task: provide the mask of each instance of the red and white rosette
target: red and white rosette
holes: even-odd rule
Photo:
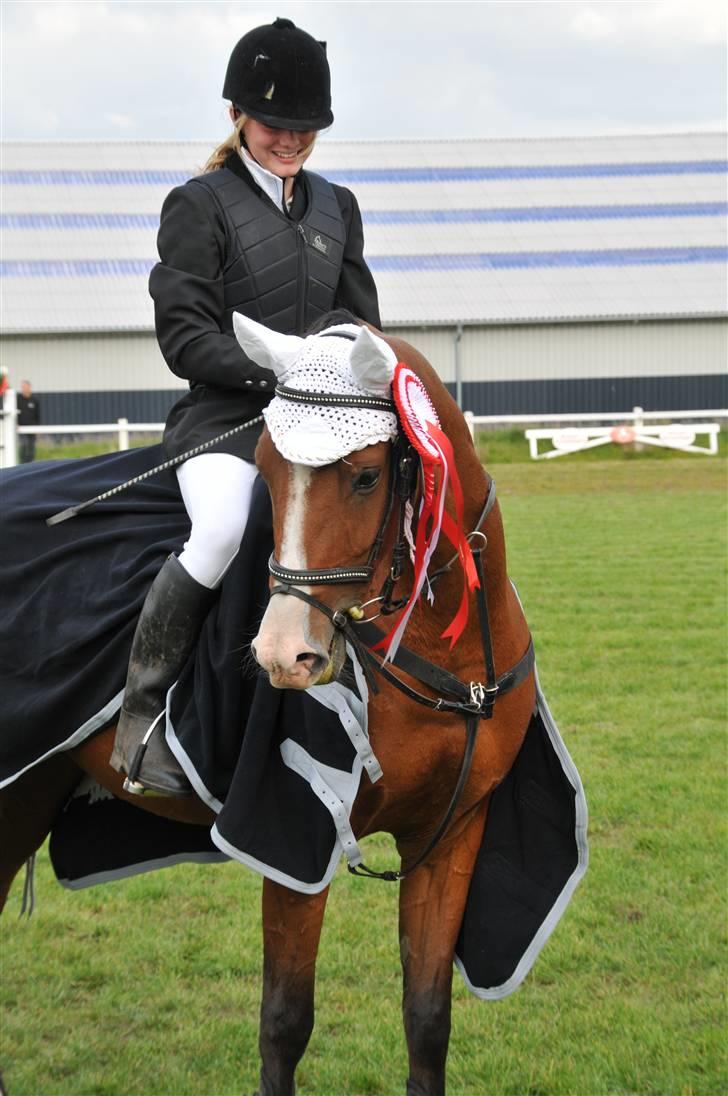
[[[468,592],[479,585],[471,552],[464,529],[464,501],[451,442],[442,430],[438,415],[421,379],[405,364],[397,363],[391,388],[402,428],[420,458],[422,471],[422,490],[414,548],[414,579],[412,593],[395,627],[377,646],[386,646],[385,661],[394,657],[412,612],[427,580],[428,568],[442,531],[457,550],[464,573],[463,593],[457,613],[440,637],[450,639],[450,649],[454,646],[465,628],[468,617]],[[448,482],[451,486],[455,513],[454,517],[444,509]]]
[[[400,362],[396,366],[392,386],[394,399],[402,425],[411,443],[423,459],[436,464],[440,458],[440,450],[428,432],[431,426],[440,427],[438,415],[423,382],[409,367]]]

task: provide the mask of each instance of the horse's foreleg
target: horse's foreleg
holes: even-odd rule
[[[40,847],[50,831],[57,816],[63,807],[81,776],[79,768],[64,754],[58,754],[29,770],[12,783],[0,789],[0,911],[4,907],[12,882],[25,861]]]
[[[264,970],[259,1044],[262,1063],[259,1096],[293,1096],[295,1069],[306,1048],[313,1028],[315,965],[328,889],[316,895],[304,895],[265,879],[263,889]]]
[[[436,860],[425,864],[402,881],[400,897],[400,948],[404,979],[403,1010],[409,1057],[407,1096],[443,1096],[445,1089],[445,1073],[450,1031],[452,972],[455,946],[461,924],[474,864],[482,837],[486,808],[484,802],[465,819]]]

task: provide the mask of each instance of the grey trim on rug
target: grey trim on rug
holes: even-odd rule
[[[588,810],[583,786],[578,772],[556,725],[544,696],[536,672],[536,689],[538,710],[565,775],[575,792],[575,837],[577,849],[577,865],[520,960],[512,976],[498,987],[476,987],[470,981],[459,958],[455,956],[455,964],[470,992],[481,1000],[499,1000],[513,993],[523,981],[564,913],[577,885],[585,873],[588,865]]]
[[[222,809],[224,804],[211,793],[202,780],[194,764],[184,749],[176,734],[171,716],[171,698],[177,682],[168,689],[166,701],[166,713],[165,738],[170,749],[182,768],[193,789],[200,799],[212,810],[218,815]]]
[[[221,835],[215,823],[211,831],[211,839],[225,853],[263,876],[298,892],[308,894],[317,894],[330,883],[342,854],[345,850],[353,863],[359,863],[361,858],[350,824],[350,814],[365,767],[373,783],[382,772],[369,744],[368,729],[368,690],[366,680],[353,649],[346,645],[353,662],[356,682],[361,698],[348,688],[336,682],[311,689],[309,695],[323,706],[336,713],[356,752],[351,771],[334,769],[315,759],[302,747],[291,740],[286,740],[280,745],[283,762],[309,784],[313,793],[329,810],[337,832],[329,862],[321,880],[313,883],[306,883],[239,849]],[[294,756],[302,764],[291,764]],[[183,759],[174,751],[182,764]]]
[[[314,700],[338,714],[344,730],[349,738],[372,783],[378,781],[384,774],[371,746],[368,731],[368,703],[369,693],[366,679],[353,647],[347,641],[346,650],[351,660],[359,696],[351,690],[337,682],[311,689],[310,694]]]
[[[243,853],[225,839],[219,832],[215,823],[211,830],[211,838],[216,845],[231,858],[236,860],[261,875],[288,888],[304,894],[318,894],[330,883],[342,854],[342,850],[338,841],[334,843],[331,858],[321,881],[312,883],[305,883],[276,869],[252,856]]]
[[[353,796],[349,803],[338,795],[334,784],[327,782],[323,775],[322,770],[336,781],[340,772],[318,762],[302,746],[290,739],[286,739],[281,745],[281,755],[286,766],[299,775],[308,783],[313,792],[329,812],[337,833],[338,840],[349,863],[354,866],[360,864],[363,859],[350,824],[350,812],[359,785],[361,773],[361,762],[355,762],[352,774],[340,771],[345,782],[353,783]]]
[[[174,854],[167,857],[156,858],[120,868],[94,873],[71,881],[58,877],[58,882],[67,889],[78,890],[101,884],[132,877],[141,874],[185,863],[197,863],[202,864],[227,862],[230,858],[222,852],[205,852]]]
[[[114,714],[121,709],[124,692],[123,688],[119,693],[71,734],[68,738],[34,760],[11,776],[0,782],[0,789],[12,783],[26,772],[33,768],[57,753],[63,752],[75,747],[110,721]]]
[[[317,894],[330,883],[343,852],[346,835],[350,833],[354,848],[349,847],[347,854],[354,856],[353,862],[357,863],[356,856],[359,851],[349,824],[350,812],[357,794],[364,767],[358,755],[354,758],[351,772],[335,769],[316,761],[298,744],[289,739],[280,744],[283,762],[308,783],[313,792],[330,812],[337,832],[328,864],[321,881],[307,883],[284,872],[235,847],[220,834],[215,823],[211,831],[211,839],[225,853],[260,874],[295,891],[306,894]],[[289,745],[293,748],[297,760],[307,762],[312,769],[310,774],[297,764],[291,765],[293,758]],[[314,784],[315,779],[317,785],[325,785],[328,794],[325,798],[320,796]]]

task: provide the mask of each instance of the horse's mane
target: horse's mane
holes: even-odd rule
[[[443,429],[453,445],[461,471],[461,479],[473,477],[473,486],[477,485],[480,492],[486,483],[486,476],[474,447],[470,431],[461,410],[448,391],[436,370],[416,348],[401,338],[384,335],[378,332],[395,353],[398,359],[408,365],[422,380],[439,416]]]

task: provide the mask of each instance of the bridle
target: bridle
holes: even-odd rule
[[[398,504],[398,529],[388,573],[378,597],[370,600],[380,602],[379,613],[391,614],[403,605],[406,599],[392,600],[393,589],[400,578],[409,549],[405,534],[406,505],[414,493],[416,481],[416,460],[413,450],[401,433],[395,441],[390,466],[388,496],[383,516],[364,565],[313,569],[289,569],[280,564],[272,553],[269,559],[269,573],[281,584],[272,588],[271,594],[292,592],[289,588],[304,585],[329,585],[363,583],[371,583],[395,506]],[[353,408],[372,407],[372,397],[365,401],[352,396],[344,403],[341,398],[320,393],[305,393],[309,401]],[[377,398],[376,407],[396,413],[394,401]],[[288,389],[278,386],[275,393],[289,399]],[[321,610],[322,604],[306,595],[303,599]]]
[[[520,685],[533,671],[534,657],[532,641],[517,665],[496,677],[482,557],[488,542],[482,528],[496,501],[494,480],[490,481],[484,508],[468,540],[479,581],[476,594],[486,681],[467,683],[401,645],[388,665],[371,650],[383,637],[378,627],[365,618],[361,606],[336,611],[300,587],[371,582],[394,510],[398,507],[397,530],[388,574],[377,598],[380,613],[394,613],[406,603],[407,597],[393,600],[393,593],[409,551],[405,530],[406,509],[416,490],[418,458],[401,430],[393,444],[388,499],[381,522],[364,566],[293,570],[282,566],[271,553],[268,570],[276,581],[269,594],[295,596],[326,616],[344,639],[350,643],[374,692],[378,692],[375,672],[410,699],[434,711],[461,715],[466,721],[466,740],[459,775],[448,808],[425,848],[405,870],[376,872],[362,863],[347,866],[350,874],[399,882],[424,862],[448,830],[469,777],[480,720],[491,719],[496,699]],[[380,409],[398,413],[394,401],[382,397],[332,394],[297,390],[278,385],[274,393],[281,398],[325,406]],[[398,667],[439,694],[436,699],[419,692],[395,674],[390,665]],[[431,583],[452,567],[457,555],[431,576]]]

